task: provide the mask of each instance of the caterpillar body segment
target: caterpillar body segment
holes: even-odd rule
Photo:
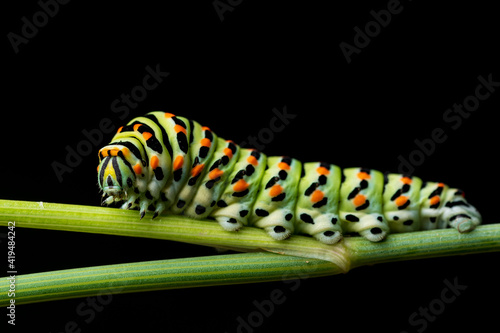
[[[263,175],[266,168],[267,156],[253,149],[240,149],[239,158],[229,177],[230,181],[217,203],[216,207],[211,216],[215,218],[224,229],[228,231],[236,231],[248,224],[248,219],[255,203]]]
[[[211,131],[208,127],[204,127],[195,121],[191,121],[191,143],[189,150],[191,165],[187,181],[180,190],[174,204],[170,206],[170,209],[173,214],[180,214],[184,211],[186,203],[190,203],[196,193],[201,181],[204,177],[217,147],[217,142],[218,138],[216,134]]]
[[[423,230],[432,230],[438,228],[438,220],[441,214],[446,192],[447,192],[448,186],[442,183],[432,182],[428,182],[423,184],[420,192],[420,216],[421,226]]]
[[[214,208],[219,198],[223,192],[229,179],[229,176],[238,158],[239,151],[239,147],[231,141],[227,141],[218,137],[217,142],[217,147],[212,160],[209,164],[209,166],[205,171],[199,187],[191,202],[187,204],[184,214],[194,218],[204,218],[208,217]]]
[[[161,213],[167,209],[173,204],[179,193],[185,184],[190,174],[191,164],[191,160],[189,152],[189,147],[193,138],[192,131],[192,124],[187,118],[176,116],[170,113],[158,112],[152,112],[144,116],[152,121],[162,129],[162,133],[163,141],[169,156],[171,156],[170,172],[160,167],[160,165],[154,164],[152,158],[150,164],[152,167],[156,178],[160,177],[167,178],[166,186],[163,187],[161,193],[162,200],[158,201],[158,197],[153,196],[157,201],[155,216]]]
[[[342,229],[348,233],[355,232],[372,241],[381,241],[389,232],[389,227],[383,213],[383,200],[382,196],[384,187],[384,178],[382,173],[375,170],[363,168],[349,168],[343,170],[345,179],[341,186],[340,194],[341,198],[340,202],[339,213],[342,224]]]
[[[295,216],[295,224],[297,233],[310,235],[322,242],[328,244],[333,244],[339,241],[342,237],[342,228],[338,213],[340,194],[340,188],[342,175],[339,167],[335,165],[321,162],[309,162],[303,164],[304,175],[301,179],[299,185]]]
[[[387,174],[385,180],[385,185],[383,197],[384,201],[383,211],[391,232],[409,232],[421,230],[420,205],[420,191],[422,184],[421,178],[399,174]]]
[[[294,231],[294,216],[297,197],[297,191],[301,173],[302,163],[295,159],[288,157],[280,157],[274,156],[267,158],[267,162],[268,168],[265,172],[263,177],[250,220],[250,225],[256,226],[265,230],[276,240],[282,240],[288,238]]]
[[[462,233],[471,231],[481,223],[481,214],[465,199],[462,191],[437,182],[424,182],[418,177],[399,174],[383,174],[377,170],[364,168],[341,169],[336,165],[323,162],[302,163],[294,158],[283,156],[268,157],[261,152],[240,147],[232,141],[220,138],[208,128],[194,121],[168,113],[156,111],[134,119],[124,126],[120,127],[110,143],[99,150],[98,184],[103,193],[103,204],[122,202],[122,209],[138,209],[142,219],[147,211],[154,211],[153,218],[162,213],[183,214],[195,218],[216,220],[225,230],[234,232],[248,225],[264,229],[274,240],[284,240],[294,233],[308,235],[326,244],[334,244],[349,234],[358,234],[373,242],[381,241],[390,233],[418,231],[452,227]]]

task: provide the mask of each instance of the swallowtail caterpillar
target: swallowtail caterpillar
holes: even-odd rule
[[[180,214],[199,219],[215,219],[225,230],[236,231],[245,226],[261,227],[274,239],[283,240],[295,233],[309,235],[326,244],[333,244],[341,240],[343,235],[356,233],[373,242],[381,241],[390,233],[437,229],[451,227],[462,233],[471,231],[482,222],[479,212],[466,201],[462,191],[437,182],[424,182],[418,177],[399,174],[384,174],[376,170],[363,168],[342,169],[333,164],[321,162],[302,163],[296,159],[284,156],[268,157],[257,150],[242,148],[233,142],[219,137],[212,131],[196,122],[170,113],[156,111],[134,119],[120,128],[110,143],[99,150],[98,183],[105,198],[102,203],[124,202],[121,207],[125,209],[139,209],[142,219],[148,210],[154,211],[153,219],[161,213]]]

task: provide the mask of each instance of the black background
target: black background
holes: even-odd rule
[[[98,146],[59,181],[52,167],[54,160],[64,164],[67,146],[74,148],[85,138],[81,131],[97,128],[102,118],[110,118],[117,126],[151,110],[163,110],[197,120],[224,138],[240,142],[268,127],[275,108],[297,116],[263,148],[268,155],[290,155],[304,161],[325,160],[343,167],[365,166],[385,171],[398,171],[400,155],[407,158],[417,147],[414,141],[429,139],[434,128],[442,128],[447,138],[414,170],[422,179],[442,181],[465,190],[468,198],[482,213],[486,223],[496,222],[496,185],[497,123],[500,87],[454,130],[443,118],[445,111],[474,93],[480,75],[500,82],[498,42],[498,12],[492,4],[420,1],[401,1],[402,10],[348,63],[339,46],[342,41],[353,45],[356,26],[362,29],[375,18],[369,12],[387,9],[388,1],[336,1],[326,7],[325,2],[233,1],[233,10],[224,12],[222,22],[212,1],[138,2],[109,4],[75,1],[60,6],[59,12],[15,53],[7,33],[21,34],[24,16],[30,21],[41,6],[32,0],[3,6],[4,59],[2,174],[1,199],[24,200],[93,205],[100,205],[96,176]],[[340,276],[303,280],[295,292],[284,282],[178,290],[112,296],[112,301],[88,323],[75,311],[84,298],[20,306],[16,309],[16,331],[63,332],[67,322],[76,321],[82,332],[104,332],[130,329],[159,332],[238,332],[238,316],[245,318],[255,310],[253,302],[266,300],[274,289],[282,290],[287,299],[253,332],[289,332],[303,324],[311,331],[350,328],[354,331],[415,332],[422,326],[411,326],[408,317],[440,296],[446,279],[468,287],[465,291],[425,328],[425,332],[484,331],[497,327],[499,289],[498,254],[475,255],[396,263],[359,268]],[[215,254],[213,249],[173,242],[17,228],[16,233],[16,260],[19,274],[107,264]],[[121,121],[111,107],[113,101],[142,83],[146,66],[158,67],[170,75]],[[105,134],[102,145],[110,140],[113,134]],[[6,255],[6,241],[2,238],[2,252]]]

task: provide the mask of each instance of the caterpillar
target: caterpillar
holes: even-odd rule
[[[99,150],[98,184],[103,193],[103,204],[121,203],[122,209],[139,209],[141,220],[148,211],[154,211],[153,219],[162,213],[183,214],[193,218],[216,220],[226,231],[236,231],[245,226],[251,226],[263,229],[274,239],[283,240],[294,234],[308,235],[326,244],[335,244],[348,234],[357,234],[373,242],[382,241],[388,234],[452,227],[462,233],[471,231],[481,223],[481,214],[465,199],[463,191],[438,182],[423,182],[420,178],[410,175],[381,172],[373,169],[354,167],[342,169],[337,165],[325,162],[303,162],[288,156],[268,156],[254,149],[243,148],[231,141],[220,138],[211,130],[195,121],[169,113],[155,111],[134,119],[119,129],[109,144]]]

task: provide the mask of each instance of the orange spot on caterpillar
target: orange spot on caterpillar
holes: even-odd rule
[[[210,132],[210,128],[206,126],[202,126],[202,130],[204,131],[209,130]]]
[[[290,170],[290,165],[284,162],[280,162],[279,164],[278,162],[278,168],[280,168],[282,170]]]
[[[283,189],[279,184],[276,184],[271,187],[269,194],[272,197],[274,197],[282,193]]]
[[[183,156],[180,156],[180,155],[176,157],[173,164],[173,170],[175,171],[183,167],[184,160]]]
[[[209,173],[209,178],[212,180],[217,178],[221,176],[225,172],[217,168],[214,169]]]
[[[446,185],[443,183],[438,183],[437,186],[439,187],[443,187]]]
[[[436,195],[432,197],[432,199],[431,197],[429,201],[431,206],[434,205],[438,204],[440,202],[440,198],[439,195]]]
[[[108,152],[109,155],[112,156],[117,156],[119,151],[117,148],[112,148],[114,149],[110,149]]]
[[[135,124],[133,127],[134,131],[138,131],[136,130],[141,126],[143,125],[141,124]]]
[[[224,153],[224,154],[230,158],[234,157],[233,156],[232,150],[231,149],[226,147],[226,149],[225,147],[223,151]]]
[[[124,157],[126,158],[130,157],[130,152],[128,148],[125,147],[121,149],[121,151]]]
[[[204,138],[200,140],[200,142],[201,146],[208,147],[212,146],[211,145],[211,143],[210,139],[206,138]]]
[[[408,185],[412,183],[412,182],[411,178],[407,177],[403,177],[399,180],[401,180],[402,183],[403,181],[403,183]]]
[[[316,170],[318,174],[323,175],[327,175],[331,172],[326,168],[321,166],[316,169]]]
[[[258,164],[258,160],[253,156],[251,155],[247,157],[247,162],[253,165],[253,166],[257,166]]]
[[[135,173],[136,174],[138,175],[142,173],[142,168],[141,163],[138,163],[134,165],[133,168],[133,169]]]
[[[103,148],[99,150],[99,156],[106,157],[107,155],[107,150],[106,150]]]
[[[357,175],[357,177],[363,180],[367,180],[371,178],[371,176],[367,173],[363,171],[361,173],[360,171]]]
[[[159,165],[159,160],[158,156],[154,155],[153,155],[150,160],[150,164],[152,168],[152,169],[156,169]]]
[[[118,128],[117,133],[120,133],[122,131],[123,127],[124,126],[122,126]]]
[[[175,115],[171,113],[164,113],[164,117],[166,118],[170,118],[175,117]]]
[[[406,196],[399,196],[399,197],[395,199],[395,203],[397,206],[401,206],[405,204],[408,200],[408,197]]]
[[[324,193],[323,192],[319,190],[315,190],[312,194],[310,200],[314,203],[321,201],[324,197]]]
[[[151,133],[147,132],[143,132],[142,134],[144,139],[147,141],[149,139],[153,136]]]
[[[245,180],[241,179],[239,179],[233,186],[233,190],[236,192],[240,192],[246,190],[249,186],[249,185]]]
[[[358,194],[354,197],[353,202],[355,206],[360,206],[366,203],[366,199],[365,195],[361,194]]]
[[[176,125],[175,124],[174,129],[176,133],[182,132],[187,135],[187,131],[186,128],[185,128],[180,125]]]
[[[204,167],[204,164],[199,164],[197,165],[191,169],[191,176],[194,177],[200,174],[202,171]]]

